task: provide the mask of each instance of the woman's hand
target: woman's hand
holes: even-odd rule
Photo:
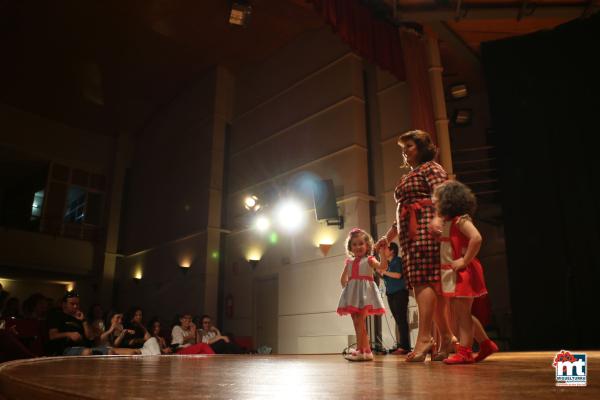
[[[442,232],[443,223],[442,219],[438,216],[436,214],[431,220],[428,226],[429,230],[431,234],[434,238],[438,238],[441,237],[443,230]]]
[[[342,289],[343,287],[344,289],[347,285],[348,281],[347,277],[346,279],[342,279],[341,282]]]
[[[379,252],[381,248],[386,248],[386,250],[389,246],[389,243],[387,237],[383,236],[385,237],[381,237],[376,243],[374,247],[375,252]]]
[[[463,256],[461,258],[452,261],[451,264],[452,269],[455,271],[461,270],[465,268],[466,267]]]

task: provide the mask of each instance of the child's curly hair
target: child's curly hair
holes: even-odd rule
[[[352,228],[349,233],[346,240],[346,252],[349,257],[355,257],[351,250],[351,242],[353,238],[361,236],[367,245],[367,250],[366,254],[371,255],[374,247],[374,243],[372,237],[365,231],[359,228]]]
[[[458,181],[447,181],[435,188],[434,195],[437,203],[436,207],[441,216],[451,218],[466,214],[473,215],[477,206],[477,201],[475,196],[469,187]]]

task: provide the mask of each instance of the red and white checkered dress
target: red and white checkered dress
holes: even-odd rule
[[[440,165],[433,161],[429,161],[418,166],[403,177],[395,190],[395,199],[397,203],[397,225],[404,268],[404,274],[410,287],[417,285],[440,282],[440,243],[429,233],[428,224],[435,214],[435,209],[431,201],[434,188],[448,179],[448,174]],[[411,233],[410,220],[412,216],[413,224]]]

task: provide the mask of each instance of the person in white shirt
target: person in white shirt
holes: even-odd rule
[[[197,330],[195,325],[192,321],[192,316],[189,314],[183,314],[177,318],[177,323],[173,326],[171,335],[172,337],[171,345],[175,350],[177,354],[213,354],[215,353],[209,345],[201,342],[197,343]]]

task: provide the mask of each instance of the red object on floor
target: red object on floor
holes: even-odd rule
[[[176,354],[183,355],[206,354],[215,354],[211,347],[208,345],[204,343],[199,343],[197,344],[191,345],[182,349],[178,350]]]
[[[449,365],[458,364],[470,364],[475,362],[472,353],[472,348],[459,345],[458,344],[456,353],[450,357],[443,360],[444,363]]]
[[[491,341],[493,340],[488,339],[479,344],[480,348],[479,352],[475,358],[475,362],[479,362],[482,361],[489,356],[494,353],[499,351],[499,349],[495,342]]]

